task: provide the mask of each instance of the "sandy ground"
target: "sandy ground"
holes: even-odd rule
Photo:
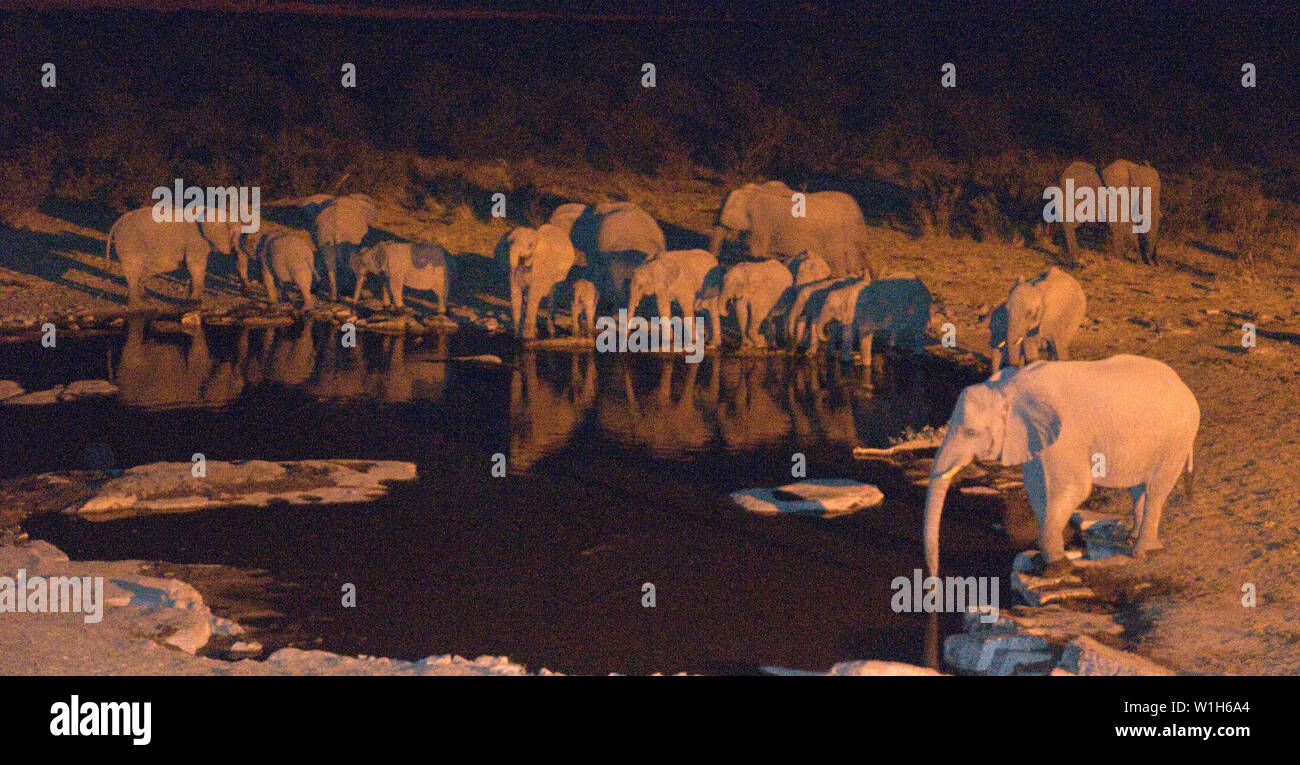
[[[1075,359],[1099,358],[1122,352],[1159,358],[1175,368],[1199,398],[1203,418],[1196,451],[1196,498],[1189,503],[1180,485],[1164,515],[1161,532],[1166,551],[1107,575],[1129,582],[1155,582],[1165,594],[1136,603],[1128,617],[1136,630],[1139,653],[1178,670],[1212,673],[1300,674],[1300,477],[1300,434],[1292,421],[1300,406],[1300,367],[1294,358],[1300,342],[1300,298],[1296,271],[1265,264],[1248,274],[1212,243],[1163,242],[1161,266],[1155,269],[1090,253],[1092,260],[1075,273],[1089,296],[1088,319],[1073,348]],[[121,312],[126,294],[116,261],[108,269],[115,279],[104,279],[103,231],[33,211],[0,239],[0,326],[43,316]],[[1016,276],[1040,274],[1057,257],[1055,245],[1017,247],[960,240],[920,239],[890,228],[876,228],[879,258],[887,270],[911,270],[925,281],[937,298],[935,324],[952,321],[960,347],[985,355],[988,334],[979,317],[1005,297]],[[722,189],[703,181],[655,181],[634,177],[577,178],[566,171],[532,167],[529,175],[538,186],[561,196],[594,202],[616,195],[639,203],[666,224],[701,233],[708,229]],[[397,234],[447,240],[452,251],[475,251],[487,256],[506,226],[455,214],[410,213],[384,199],[380,225]],[[1128,492],[1098,491],[1090,506],[1127,513]],[[240,302],[233,278],[210,278],[218,305]],[[180,298],[185,294],[185,276],[154,279],[153,290]],[[1248,321],[1258,326],[1256,347],[1242,348],[1242,325]],[[1255,592],[1255,607],[1242,605],[1248,590]]]

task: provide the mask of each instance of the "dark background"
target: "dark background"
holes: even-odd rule
[[[30,3],[46,10],[10,9],[0,19],[0,215],[54,195],[124,208],[145,202],[161,176],[195,184],[261,184],[264,198],[316,193],[350,167],[361,187],[410,182],[403,157],[414,154],[472,161],[521,159],[669,177],[709,171],[742,178],[781,177],[791,179],[899,177],[911,189],[933,185],[932,175],[963,178],[963,194],[993,193],[1007,218],[1022,222],[1041,206],[1041,187],[1073,156],[1104,163],[1118,157],[1152,161],[1173,184],[1166,231],[1224,228],[1245,199],[1296,200],[1296,18],[1292,8],[1192,3],[1056,5],[921,3],[892,6],[829,2],[718,5],[674,2],[340,3],[157,3],[219,10],[122,9],[52,10],[71,3]],[[39,88],[40,65],[47,60],[58,64],[58,88]],[[358,65],[357,88],[339,87],[343,61]],[[957,65],[958,88],[939,87],[941,64]],[[640,88],[641,64],[656,64],[658,87]],[[1258,88],[1241,87],[1243,61],[1257,66]]]

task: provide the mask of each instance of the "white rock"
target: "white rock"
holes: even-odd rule
[[[877,487],[850,479],[812,479],[782,486],[776,489],[762,488],[745,489],[729,494],[732,501],[748,511],[766,515],[787,514],[798,514],[822,517],[833,517],[848,514],[864,508],[880,504],[883,500],[883,494]]]
[[[45,405],[57,403],[64,386],[57,386],[51,389],[28,393],[8,398],[3,400],[4,405]]]
[[[1039,637],[1028,635],[976,634],[960,633],[947,637],[944,643],[944,658],[951,665],[964,673],[997,676],[1030,675],[1046,675],[1056,663],[1059,651]]]
[[[1059,664],[1060,668],[1077,675],[1134,676],[1167,676],[1176,674],[1171,670],[1136,654],[1109,647],[1087,636],[1079,636],[1070,642],[1066,647]]]
[[[83,397],[104,396],[118,395],[119,390],[117,386],[106,380],[80,380],[69,384],[61,391],[60,400],[69,400]]]

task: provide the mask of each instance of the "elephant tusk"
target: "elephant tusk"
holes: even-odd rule
[[[958,465],[939,475],[939,478],[946,481],[950,481],[960,472],[964,465]]]

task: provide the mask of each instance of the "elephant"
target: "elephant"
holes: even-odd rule
[[[330,300],[337,301],[338,296],[336,271],[347,250],[358,247],[377,218],[377,203],[366,194],[352,194],[341,197],[330,197],[326,195],[317,195],[307,199],[303,209],[312,221],[310,227],[312,238],[325,263],[328,277]]]
[[[275,280],[294,283],[302,294],[304,310],[310,310],[316,305],[311,290],[314,275],[314,252],[311,241],[298,233],[261,231],[255,234],[244,234],[239,237],[238,269],[241,283],[248,284],[247,268],[249,259],[260,261],[263,280],[269,301],[274,304],[279,301]]]
[[[1038,359],[1040,352],[1049,346],[1057,360],[1068,360],[1070,343],[1077,332],[1086,313],[1086,296],[1078,280],[1053,265],[1047,272],[1027,281],[1022,276],[1013,287],[1007,300],[995,310],[989,318],[992,371],[997,373],[1004,359],[1012,365],[1019,366]]]
[[[1035,362],[1021,368],[1005,368],[985,382],[967,387],[960,393],[932,467],[924,512],[924,551],[929,574],[937,576],[939,561],[939,531],[943,503],[954,475],[975,459],[1000,461],[1004,465],[1022,465],[1025,488],[1039,527],[1039,545],[1049,573],[1057,574],[1070,568],[1065,556],[1063,530],[1073,513],[1096,486],[1129,489],[1134,503],[1136,541],[1131,551],[1135,559],[1161,547],[1157,534],[1162,509],[1180,474],[1186,472],[1186,489],[1190,498],[1194,443],[1201,415],[1195,395],[1169,366],[1158,360],[1123,354],[1096,361]]]
[[[720,287],[721,271],[717,259],[706,250],[694,249],[662,252],[634,269],[629,288],[628,317],[633,316],[644,298],[654,296],[656,304],[656,313],[665,327],[671,315],[671,306],[674,301],[680,306],[684,317],[696,317],[697,298],[711,289]]]
[[[775,307],[793,284],[793,276],[790,269],[778,261],[768,261],[756,262],[748,261],[734,265],[724,273],[716,311],[712,312],[711,319],[712,332],[710,345],[715,347],[719,344],[721,315],[733,309],[741,331],[741,348],[765,348],[769,340],[760,332],[763,322],[768,320]]]
[[[720,210],[710,243],[710,252],[717,256],[721,251],[722,242],[729,233],[746,233],[750,258],[761,259],[781,256],[792,257],[806,251],[821,253],[829,265],[832,276],[842,276],[865,269],[873,278],[880,273],[869,252],[869,234],[861,209],[852,197],[842,192],[826,191],[806,194],[801,204],[796,204],[795,192],[781,181],[770,181],[762,184],[750,183],[729,193]]]
[[[553,295],[556,286],[566,279],[575,262],[575,253],[566,230],[552,224],[544,224],[538,228],[518,227],[506,236],[505,256],[509,263],[501,263],[508,268],[512,319],[515,336],[527,340],[535,339],[537,332],[537,314],[543,297],[552,296],[551,308],[548,314],[548,328],[554,337],[554,317],[555,309]]]
[[[807,353],[812,356],[816,353],[820,342],[830,342],[829,328],[832,323],[838,324],[841,329],[841,337],[849,345],[841,349],[841,353],[851,358],[852,350],[851,338],[856,329],[855,315],[858,303],[858,295],[872,281],[865,276],[860,278],[848,280],[827,290],[818,302],[817,310],[808,326],[807,334],[809,342]]]
[[[790,310],[786,313],[785,331],[792,350],[797,350],[802,343],[812,320],[821,314],[822,305],[833,290],[857,283],[865,277],[861,274],[844,277],[833,277],[806,283],[796,288],[795,295]]]
[[[649,258],[667,249],[663,231],[653,217],[632,202],[613,202],[591,206],[580,203],[568,203],[558,206],[547,222],[566,230],[584,269],[583,276],[592,281],[610,306],[617,307],[626,299],[633,269]]]
[[[350,267],[357,279],[352,302],[359,302],[366,275],[373,273],[385,276],[385,305],[391,304],[400,310],[404,308],[404,288],[431,290],[436,294],[438,301],[438,315],[444,315],[448,310],[450,257],[446,249],[435,243],[410,243],[394,241],[387,241],[363,249],[350,258]]]
[[[1060,187],[1065,190],[1067,181],[1072,181],[1074,188],[1088,187],[1095,189],[1105,186],[1116,188],[1151,188],[1150,230],[1143,234],[1135,234],[1132,221],[1110,221],[1112,255],[1125,257],[1135,244],[1145,263],[1156,265],[1156,248],[1160,224],[1160,180],[1158,172],[1148,164],[1139,164],[1119,158],[1100,171],[1090,163],[1079,160],[1072,162],[1063,173],[1060,180]],[[1072,265],[1078,262],[1079,248],[1075,232],[1080,222],[1063,222],[1066,260]],[[1065,204],[1074,204],[1074,200],[1066,199]]]
[[[572,283],[571,317],[571,331],[574,336],[592,336],[594,332],[594,324],[596,316],[596,308],[599,298],[598,291],[594,283],[587,279],[578,279]],[[583,320],[580,324],[580,316]]]
[[[789,266],[794,275],[794,285],[798,286],[828,278],[831,276],[830,266],[822,256],[804,251],[790,261]]]
[[[891,347],[900,348],[905,340],[913,354],[924,352],[925,333],[930,321],[932,296],[922,281],[911,273],[899,272],[885,278],[872,281],[858,293],[852,328],[859,338],[860,365],[871,367],[873,336],[879,332],[888,333]],[[852,340],[849,326],[843,326],[842,361],[851,361]]]
[[[207,217],[216,217],[215,211],[203,209],[197,222],[155,220],[153,207],[144,207],[124,213],[108,231],[104,258],[109,261],[115,242],[128,287],[128,307],[143,308],[146,281],[154,275],[173,271],[184,263],[190,275],[190,300],[196,302],[203,300],[208,257],[211,252],[237,256],[237,244],[242,225],[239,221],[205,222]]]

